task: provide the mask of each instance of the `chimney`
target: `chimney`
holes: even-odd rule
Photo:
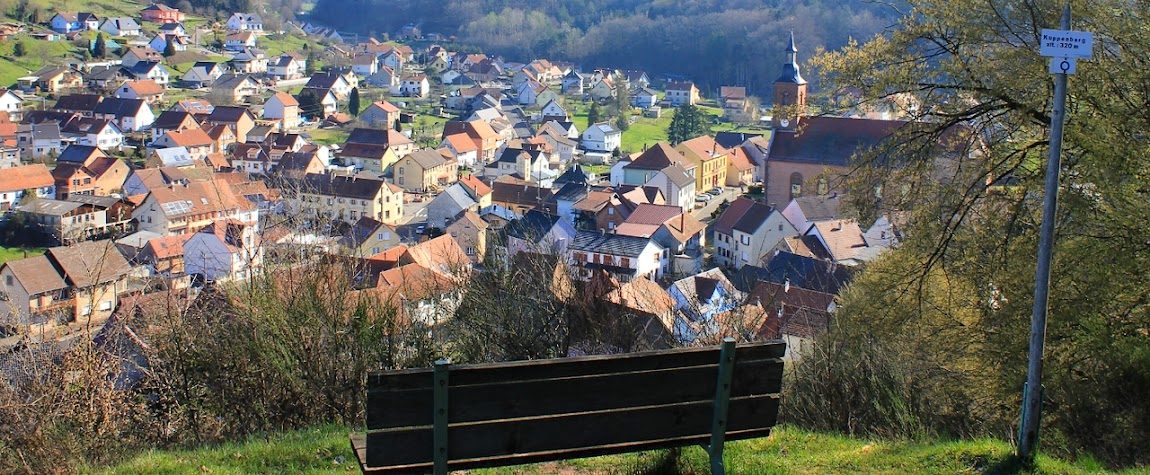
[[[788,293],[791,287],[790,281],[789,278],[785,280],[784,285],[784,293]]]

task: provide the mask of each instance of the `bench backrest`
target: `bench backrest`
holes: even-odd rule
[[[449,469],[454,470],[518,464],[708,443],[712,436],[720,361],[720,347],[674,349],[640,353],[504,363],[449,366],[446,395],[447,441],[433,441],[436,375],[433,369],[403,370],[370,373],[367,383],[367,429],[365,468],[373,473],[425,473],[431,470],[436,444],[445,445]],[[764,437],[776,423],[785,347],[782,342],[763,342],[735,346],[726,413],[725,440]]]

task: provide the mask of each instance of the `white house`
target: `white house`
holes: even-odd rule
[[[142,61],[136,63],[126,71],[133,79],[150,79],[154,81],[158,84],[166,88],[170,81],[170,74],[166,67],[158,62],[148,62]]]
[[[436,150],[447,150],[455,157],[461,168],[474,168],[478,163],[478,155],[479,151],[478,147],[472,139],[465,133],[458,133],[446,136],[438,146]]]
[[[621,132],[607,122],[592,124],[582,133],[582,146],[584,150],[595,152],[610,152],[620,147],[621,143]]]
[[[5,89],[0,95],[0,110],[8,113],[11,120],[20,120],[21,110],[21,106],[23,102],[22,98],[9,89]]]
[[[379,64],[375,55],[371,54],[361,54],[352,58],[351,62],[352,72],[360,76],[369,77],[378,72]]]
[[[263,32],[263,24],[261,16],[257,13],[237,13],[232,14],[227,21],[226,26],[228,30],[237,31],[246,31]]]
[[[565,121],[568,117],[567,111],[560,105],[556,101],[552,100],[543,106],[540,113],[544,120],[548,120],[545,118],[563,118]]]
[[[110,34],[114,36],[135,37],[141,35],[141,28],[135,19],[127,17],[106,18],[99,28],[102,31]]]
[[[184,244],[185,272],[190,275],[202,275],[204,280],[221,282],[245,280],[261,271],[263,262],[263,247],[260,242],[259,235],[255,224],[246,224],[230,220],[219,220],[193,234]]]
[[[411,97],[426,97],[430,89],[429,83],[425,75],[415,75],[402,78],[400,85],[400,95]]]
[[[651,179],[646,182],[644,186],[654,186],[661,190],[668,205],[678,206],[686,212],[693,208],[696,194],[696,184],[695,174],[686,170],[678,164],[674,164],[657,172]]]
[[[222,63],[212,62],[197,62],[180,78],[188,88],[198,88],[212,85],[214,81],[225,73],[225,68]]]
[[[633,95],[632,98],[632,104],[633,106],[645,109],[649,108],[657,104],[658,100],[658,93],[646,87],[639,87]]]
[[[174,35],[162,35],[162,34],[154,37],[148,44],[150,48],[162,53],[166,48],[170,37],[174,51],[186,51],[188,47],[188,41],[185,37]]]
[[[121,131],[136,131],[145,130],[151,126],[155,119],[155,115],[146,102],[140,99],[113,98],[105,99],[99,103],[93,112],[95,118],[112,121],[118,125]]]
[[[122,146],[124,139],[121,129],[111,120],[87,118],[69,120],[61,129],[61,135],[79,145],[93,146],[105,151],[116,149]]]
[[[651,239],[592,231],[578,231],[567,248],[567,258],[577,279],[588,280],[595,271],[605,271],[620,282],[629,282],[637,278],[644,277],[654,280],[660,279],[667,271],[667,258],[662,245]]]
[[[247,48],[254,47],[256,46],[256,35],[251,31],[242,31],[228,34],[225,38],[225,49],[229,51],[241,51]]]
[[[785,238],[796,236],[799,232],[777,208],[760,202],[753,201],[744,197],[739,197],[727,207],[714,224],[714,258],[717,263],[738,269],[747,264],[758,265],[762,257],[773,250]]]
[[[299,58],[297,54],[289,53],[285,53],[272,60],[269,64],[267,74],[272,77],[278,79],[296,79],[300,78],[306,69],[306,58]]]
[[[503,231],[507,234],[507,246],[508,258],[520,252],[528,252],[562,256],[566,254],[568,246],[576,235],[576,229],[565,219],[536,210],[529,210],[522,217],[507,224]]]

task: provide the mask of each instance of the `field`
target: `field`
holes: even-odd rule
[[[25,249],[5,247],[0,247],[0,264],[10,261],[25,258],[25,252],[27,252],[27,257],[32,257],[42,255],[47,251],[43,248],[29,248]]]
[[[1066,474],[1106,473],[1099,465],[1088,460],[1071,463],[1040,455],[1034,470],[1022,470],[1012,456],[1012,447],[1004,441],[990,440],[926,443],[868,440],[814,433],[798,429],[784,428],[775,430],[771,437],[728,443],[725,448],[725,463],[730,473],[749,474],[946,474],[963,473],[986,474]],[[348,431],[340,427],[327,426],[308,430],[255,437],[248,442],[186,451],[153,451],[108,469],[90,469],[81,473],[104,474],[272,474],[276,473],[331,474],[360,473],[347,441]],[[678,452],[656,451],[469,472],[478,475],[541,475],[559,473],[570,475],[591,475],[625,473],[709,474],[708,462],[704,451],[697,447],[687,447]]]

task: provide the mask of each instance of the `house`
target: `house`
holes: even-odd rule
[[[173,182],[170,186],[151,189],[140,205],[133,210],[132,216],[138,224],[138,229],[154,232],[163,236],[193,233],[209,225],[217,219],[227,219],[249,224],[257,224],[259,217],[259,209],[252,202],[235,192],[230,184],[220,179],[212,179],[204,181],[193,181],[181,184]]]
[[[644,185],[659,188],[668,204],[676,206],[686,211],[693,209],[696,195],[696,188],[695,175],[677,163],[668,166],[656,172]]]
[[[197,127],[181,130],[173,130],[166,132],[152,143],[152,148],[181,147],[185,148],[193,161],[206,159],[208,154],[214,152],[223,152],[215,148],[215,142],[204,130]]]
[[[94,146],[104,151],[117,150],[123,145],[124,136],[119,127],[109,120],[89,118],[75,118],[64,123],[60,130],[62,138],[70,140],[72,144]]]
[[[94,30],[99,28],[98,18],[94,15],[90,13],[76,13],[58,12],[49,21],[50,26],[53,31],[66,34],[76,31],[82,31],[90,29]]]
[[[99,30],[110,34],[114,36],[135,37],[141,35],[141,27],[133,18],[125,17],[114,17],[105,19],[99,27]]]
[[[745,301],[745,294],[737,289],[719,268],[715,268],[675,281],[667,290],[674,302],[675,322],[674,337],[681,344],[692,344],[700,341],[711,341],[726,336],[756,334],[761,324],[760,320],[745,321],[739,313],[738,307]]]
[[[370,76],[364,79],[369,86],[388,89],[389,93],[395,95],[399,94],[400,74],[396,73],[393,69],[386,67],[379,67],[377,71]]]
[[[122,188],[130,172],[128,165],[122,160],[105,155],[100,149],[94,146],[78,145],[73,144],[64,149],[58,158],[57,165],[51,172],[55,182],[58,199],[66,199],[72,194],[107,196]]]
[[[267,73],[271,78],[279,80],[286,80],[299,79],[306,70],[306,59],[297,53],[290,52],[286,52],[275,58],[269,62]]]
[[[159,236],[143,231],[153,237],[149,238],[131,260],[137,263],[149,266],[153,273],[168,279],[184,276],[186,274],[184,245],[193,234],[188,234],[172,236]]]
[[[388,128],[393,127],[399,120],[401,110],[390,102],[386,101],[376,101],[363,110],[359,116],[359,120],[370,126],[382,126]]]
[[[575,158],[575,152],[578,147],[578,142],[560,134],[549,128],[541,128],[536,134],[535,139],[543,142],[547,147],[553,151],[552,158],[553,164],[557,159],[559,166],[564,166]]]
[[[668,273],[675,276],[695,274],[701,270],[706,226],[682,208],[672,205],[660,205],[648,203],[640,203],[631,213],[624,222],[615,229],[617,234],[639,237],[650,237],[670,252]]]
[[[130,68],[125,70],[126,74],[131,77],[139,80],[150,79],[166,88],[170,81],[170,73],[163,65],[157,62],[143,61],[134,63]]]
[[[193,234],[183,244],[185,272],[190,275],[201,276],[205,282],[225,282],[246,280],[262,271],[264,247],[256,224],[227,220],[217,220]]]
[[[124,70],[130,69],[140,62],[147,62],[160,63],[165,59],[161,53],[148,47],[140,46],[128,46],[121,55],[121,65]]]
[[[569,245],[575,237],[577,233],[576,229],[566,220],[558,216],[541,211],[532,209],[524,213],[521,218],[509,222],[502,230],[506,237],[507,258],[513,258],[516,254],[523,252],[561,256],[566,254]]]
[[[556,135],[570,139],[579,139],[581,135],[573,122],[552,120],[545,120],[537,132],[538,136],[548,131],[552,132]]]
[[[746,148],[742,146],[738,146],[728,149],[728,167],[726,175],[726,186],[731,187],[738,187],[750,185],[755,182],[755,170],[760,168],[752,159]]]
[[[337,250],[340,254],[363,258],[371,257],[400,244],[400,235],[393,226],[364,215],[356,221],[339,240]]]
[[[7,212],[17,207],[29,192],[31,193],[30,199],[54,198],[56,196],[54,179],[45,164],[31,164],[16,167],[0,169],[0,212]]]
[[[403,190],[368,174],[349,176],[326,174],[305,176],[299,195],[301,216],[315,224],[334,220],[353,222],[365,216],[387,223],[396,223],[403,217]]]
[[[355,56],[351,60],[351,66],[352,72],[360,76],[369,77],[377,72],[378,72],[379,65],[378,58],[373,54],[360,54]]]
[[[436,150],[447,151],[453,155],[461,168],[473,169],[478,163],[478,149],[474,141],[466,133],[457,133],[445,137]]]
[[[654,349],[664,349],[678,346],[679,342],[673,338],[674,318],[674,302],[669,295],[658,283],[646,278],[636,278],[611,290],[602,299],[619,309],[632,318],[633,328],[629,331],[644,345]]]
[[[642,238],[595,231],[578,231],[572,239],[566,249],[567,260],[570,264],[575,278],[586,281],[597,271],[603,271],[620,282],[628,282],[638,278],[661,279],[667,269],[667,261],[663,246],[648,238]]]
[[[84,78],[88,88],[97,91],[110,91],[118,85],[128,78],[123,69],[122,65],[103,65],[101,66],[94,66],[89,69]]]
[[[427,192],[433,190],[439,190],[455,182],[458,176],[458,163],[452,154],[445,154],[435,150],[417,150],[399,159],[393,167],[393,182],[400,187],[409,192]]]
[[[468,210],[458,215],[456,219],[444,230],[445,234],[449,235],[463,248],[465,253],[473,264],[481,263],[485,260],[488,238],[488,230],[492,227],[474,211]]]
[[[118,98],[131,99],[141,99],[150,104],[155,104],[163,100],[165,90],[163,86],[150,79],[144,79],[140,80],[132,80],[126,81],[117,88],[114,96]]]
[[[697,103],[699,99],[699,91],[693,82],[685,81],[678,81],[668,83],[665,88],[665,99],[673,106],[678,107],[684,105],[693,105]]]
[[[586,82],[584,77],[579,73],[573,69],[563,77],[562,82],[561,89],[563,93],[582,96]]]
[[[140,11],[141,18],[145,21],[156,23],[166,23],[181,22],[185,20],[185,15],[177,9],[169,7],[163,4],[156,3],[148,6]]]
[[[161,137],[166,133],[170,131],[181,131],[192,128],[199,128],[200,124],[194,118],[193,114],[179,110],[172,109],[161,113],[154,121],[152,127],[152,135],[153,141]]]
[[[203,115],[205,116],[213,112],[214,106],[207,100],[199,98],[181,99],[171,106],[170,110],[185,112],[190,114]]]
[[[234,137],[246,137],[248,133],[255,125],[255,117],[247,107],[225,106],[218,106],[213,108],[212,112],[202,120],[205,125],[215,125],[226,126],[229,131],[231,131]],[[217,146],[216,150],[221,151],[226,148]],[[212,134],[209,130],[209,136]]]
[[[319,106],[319,110],[314,110],[311,106],[305,109],[301,108],[301,113],[306,117],[318,118],[331,116],[333,114],[337,113],[339,104],[337,95],[331,89],[320,89],[304,87],[297,96],[297,100],[303,99],[307,103],[304,95],[309,95],[315,98]]]
[[[494,180],[491,185],[492,191],[491,203],[507,209],[516,214],[522,215],[530,210],[535,209],[549,213],[557,213],[557,205],[553,191],[549,188],[536,185],[510,175],[504,175]]]
[[[68,200],[46,199],[27,200],[14,210],[23,220],[41,233],[40,240],[55,244],[68,244],[89,239],[107,231],[107,208],[98,205]]]
[[[803,233],[803,242],[813,249],[815,256],[843,265],[855,265],[873,259],[883,248],[874,247],[870,246],[858,222],[852,219],[837,219],[825,221],[818,221],[811,224],[810,228]],[[810,241],[812,237],[816,240],[817,244]]]
[[[851,280],[856,267],[838,265],[823,259],[798,255],[787,251],[777,250],[765,257],[764,267],[749,265],[743,266],[735,276],[735,283],[742,290],[751,291],[760,280],[835,295]]]
[[[427,223],[429,227],[443,229],[453,222],[458,215],[466,211],[472,211],[476,212],[482,207],[470,194],[465,186],[457,182],[447,187],[430,201],[425,208],[427,215]]]
[[[587,91],[587,95],[596,100],[605,100],[610,98],[614,98],[616,93],[614,85],[610,79],[605,76],[597,81],[593,82]]]
[[[492,206],[492,198],[493,192],[492,188],[472,174],[467,174],[460,178],[457,182],[468,192],[469,196],[479,204],[481,208]]]
[[[11,90],[5,88],[0,90],[0,111],[7,112],[10,120],[13,121],[20,121],[22,118],[22,106],[24,99]]]
[[[429,83],[425,75],[404,76],[401,80],[399,90],[400,95],[408,97],[427,97],[430,89]]]
[[[175,34],[158,34],[148,42],[148,46],[152,49],[162,54],[166,51],[169,44],[171,45],[174,51],[178,52],[187,51],[190,40],[186,36],[182,36]],[[173,23],[172,25],[177,25]]]
[[[696,165],[688,160],[682,153],[665,142],[659,142],[639,154],[629,161],[621,159],[620,163],[626,162],[623,166],[616,165],[612,170],[612,184],[616,186],[620,184],[637,185],[647,184],[659,172],[673,165],[678,165],[690,174],[694,183]],[[669,188],[664,187],[665,196],[670,197],[679,196],[676,194],[666,194]],[[675,174],[674,181],[681,182],[680,178]],[[622,170],[615,170],[616,166]],[[621,177],[617,171],[621,171]]]
[[[759,282],[747,297],[748,304],[758,306],[763,316],[761,328],[756,337],[766,339],[783,339],[787,344],[787,350],[782,359],[793,361],[800,359],[804,354],[809,354],[813,348],[817,337],[830,329],[831,316],[837,308],[834,295],[798,287],[789,283]]]
[[[269,62],[265,54],[261,51],[251,48],[246,48],[234,54],[227,64],[230,69],[236,73],[257,74],[265,74],[268,72]]]
[[[728,161],[729,151],[718,145],[710,135],[703,135],[684,141],[675,147],[689,162],[695,165],[696,187],[697,191],[705,191],[725,186],[727,181]]]
[[[338,100],[345,100],[354,86],[349,81],[347,75],[336,71],[330,71],[328,72],[318,72],[313,75],[306,84],[304,88],[327,89],[332,91]]]
[[[226,70],[224,65],[220,63],[208,61],[201,61],[196,63],[180,78],[185,87],[195,89],[211,86],[216,80],[224,74]]]
[[[564,108],[555,100],[550,100],[542,107],[540,113],[541,119],[541,123],[551,122],[549,121],[565,122],[569,120],[569,116],[565,108]]]
[[[196,166],[196,161],[185,147],[176,146],[176,147],[159,148],[152,150],[147,159],[145,165],[150,168],[154,167],[189,168]]]
[[[722,116],[729,121],[739,123],[750,123],[758,120],[757,112],[758,110],[753,101],[747,96],[745,87],[727,86],[720,87],[720,105],[722,109]]]
[[[251,48],[256,46],[256,34],[250,31],[229,33],[225,38],[225,49],[229,51],[241,51],[247,48]]]
[[[132,269],[110,240],[79,242],[72,246],[50,248],[45,255],[6,262],[0,266],[5,299],[0,300],[0,312],[8,316],[5,325],[39,325],[48,326],[97,323],[106,320],[118,306],[118,295],[126,291],[126,276]]]
[[[267,119],[280,121],[284,130],[293,130],[299,127],[301,121],[299,103],[295,98],[288,94],[283,92],[276,92],[273,96],[266,101],[262,113],[263,118]]]
[[[146,195],[152,190],[175,185],[186,185],[194,180],[182,169],[171,167],[154,167],[134,170],[124,185],[124,192],[125,196]],[[203,181],[209,177],[195,180]]]
[[[226,22],[226,26],[228,30],[243,32],[251,31],[254,32],[262,32],[264,28],[261,16],[257,13],[241,13],[237,12],[232,14]]]
[[[254,96],[258,96],[262,90],[262,85],[248,74],[237,74],[227,73],[216,79],[212,86],[214,96],[225,100],[229,100],[234,103],[244,102]]]
[[[800,233],[777,208],[764,203],[753,201],[744,197],[739,197],[726,208],[716,221],[714,227],[714,259],[718,264],[738,269],[747,264],[756,264],[761,262],[762,257],[773,251],[784,239]]]
[[[60,127],[57,121],[37,124],[22,124],[17,126],[17,142],[20,157],[35,158],[60,154],[64,147]]]
[[[106,98],[97,105],[93,112],[95,118],[108,120],[113,122],[123,131],[136,131],[145,130],[153,124],[155,117],[147,103],[141,99]]]
[[[621,131],[606,122],[591,124],[582,134],[582,146],[584,150],[595,152],[611,152],[619,148],[621,144]]]
[[[39,88],[39,92],[56,93],[71,90],[76,90],[82,88],[84,84],[83,76],[77,71],[69,67],[63,66],[47,66],[30,74],[29,77],[34,77],[35,79],[30,85],[35,88]]]
[[[837,194],[831,195],[813,195],[801,196],[793,199],[783,208],[782,213],[795,228],[804,231],[816,222],[845,218],[842,208],[845,198]]]
[[[632,96],[631,104],[635,107],[646,109],[655,106],[658,102],[658,94],[657,92],[646,87],[638,87]]]
[[[549,157],[543,152],[536,148],[520,148],[506,147],[500,155],[499,159],[486,165],[483,171],[486,178],[497,178],[504,175],[513,175],[529,182],[541,183],[548,186],[557,173],[551,169]]]
[[[548,90],[547,86],[533,80],[529,80],[519,84],[516,87],[517,102],[521,105],[534,105],[541,102],[539,96]]]

